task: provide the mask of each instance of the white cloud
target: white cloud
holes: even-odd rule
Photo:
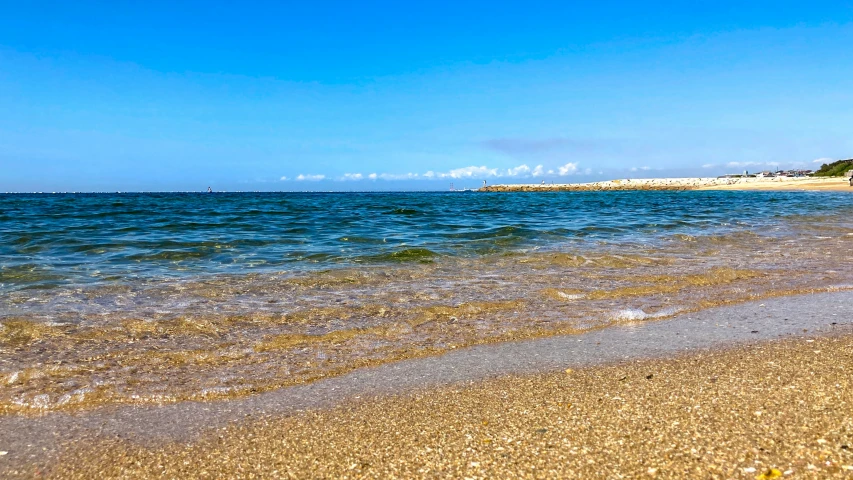
[[[750,161],[748,162],[730,162],[726,164],[726,167],[732,168],[736,168],[755,167],[759,168],[763,167],[765,168],[770,167],[775,168],[781,165],[779,162],[770,161],[772,162],[754,162]],[[716,166],[715,164],[711,166]]]
[[[559,174],[560,176],[564,176],[572,174],[577,172],[578,168],[577,167],[578,163],[572,163],[570,162],[558,168]]]
[[[478,166],[471,166],[453,169],[443,172],[430,170],[422,174],[409,172],[405,174],[385,173],[372,173],[367,175],[359,173],[346,173],[333,179],[340,181],[358,181],[367,179],[372,180],[382,179],[387,180],[422,180],[463,179],[510,178],[521,178],[540,177],[550,175],[557,175],[564,176],[582,172],[578,168],[578,163],[568,163],[557,168],[557,172],[553,169],[546,170],[542,165],[537,165],[532,169],[526,164],[522,164],[515,167],[503,169],[491,168],[484,165]],[[330,178],[322,174],[300,174],[292,180],[301,181],[318,181]],[[281,177],[282,181],[292,179],[288,177]],[[585,169],[586,174],[592,173],[590,169]]]
[[[417,173],[398,174],[393,174],[383,173],[378,175],[378,178],[385,180],[399,180],[416,179],[421,177]]]
[[[718,166],[717,164],[704,164],[703,163],[702,168],[714,168]]]
[[[280,179],[280,181],[287,181],[288,179],[288,177],[284,176],[283,175]]]
[[[835,160],[834,159],[827,157],[822,157],[812,161],[812,163],[819,164],[826,164],[831,163]]]
[[[755,162],[730,162],[725,166],[732,167],[745,167],[759,165],[767,165],[767,163]]]
[[[296,177],[297,182],[298,181],[317,181],[322,180],[326,178],[325,175],[320,174],[318,175],[309,175],[301,174]]]
[[[440,178],[444,178],[447,177],[456,179],[465,178],[477,178],[494,177],[499,176],[498,169],[490,169],[485,166],[470,166],[451,170],[444,174],[439,174]]]
[[[504,170],[500,170],[496,168],[489,168],[486,166],[471,166],[460,168],[450,170],[446,172],[439,172],[429,171],[422,175],[423,178],[430,179],[479,179],[497,177],[527,177],[532,174],[534,176],[543,174],[541,164],[532,170],[526,163],[518,166]]]
[[[635,172],[639,170],[646,171],[650,170],[651,168],[647,166],[644,166],[640,167],[633,167],[629,170],[632,172]]]

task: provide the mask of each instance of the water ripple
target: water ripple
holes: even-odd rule
[[[130,276],[153,278],[240,272],[244,269],[318,269],[350,264],[355,265],[428,261],[438,257],[472,257],[541,248],[559,249],[572,242],[577,247],[623,242],[654,244],[680,238],[720,235],[741,231],[784,237],[790,223],[820,214],[843,224],[849,216],[849,198],[846,194],[787,192],[552,192],[532,194],[411,193],[360,193],[122,194],[0,195],[0,291],[28,287],[93,283]]]

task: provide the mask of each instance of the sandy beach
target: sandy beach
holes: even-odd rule
[[[10,416],[0,419],[0,472],[7,477],[108,478],[318,477],[323,478],[416,477],[619,477],[683,478],[691,474],[709,478],[773,478],[786,472],[818,478],[844,478],[851,474],[853,429],[848,413],[853,397],[849,372],[853,341],[848,309],[853,291],[837,292],[771,299],[696,312],[663,321],[648,321],[583,334],[475,347],[437,357],[400,362],[240,400],[143,407],[115,407],[73,414],[59,412],[38,417]]]
[[[696,178],[659,178],[637,179],[619,179],[596,182],[573,184],[523,184],[486,186],[477,190],[488,192],[537,191],[619,191],[642,190],[736,190],[791,191],[842,191],[853,192],[846,178],[834,177],[823,178],[809,177],[788,177],[706,178],[698,177]]]
[[[853,192],[853,187],[850,186],[847,179],[835,178],[800,178],[778,179],[742,179],[745,180],[766,180],[764,181],[743,181],[731,184],[715,185],[698,188],[701,190],[753,190],[776,191],[836,191]]]
[[[77,450],[55,474],[64,478],[628,478],[849,478],[853,473],[853,384],[849,370],[853,357],[853,335],[748,346],[728,351],[525,377],[510,377],[462,388],[452,387],[374,401],[360,401],[328,411],[308,412],[285,418],[265,419],[222,430],[193,444],[174,443],[151,449],[120,441]]]
[[[36,2],[7,2],[0,22],[0,126],[0,479],[461,479],[730,479],[853,478],[853,154],[848,127],[853,29],[851,2],[778,3],[759,6],[720,2],[427,2],[360,3],[276,2],[221,5],[83,1],[66,8],[44,8]]]

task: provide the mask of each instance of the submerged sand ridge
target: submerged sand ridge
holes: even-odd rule
[[[660,178],[638,179],[619,179],[596,182],[573,184],[534,184],[492,185],[481,188],[477,191],[490,192],[537,191],[620,191],[643,190],[774,190],[782,191],[791,190],[824,191],[853,191],[847,179],[831,177],[827,178],[811,177],[755,177],[733,178],[697,177],[695,178]]]

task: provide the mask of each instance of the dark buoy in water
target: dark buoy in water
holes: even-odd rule
[[[208,193],[212,193],[212,188],[209,186],[207,190]]]

